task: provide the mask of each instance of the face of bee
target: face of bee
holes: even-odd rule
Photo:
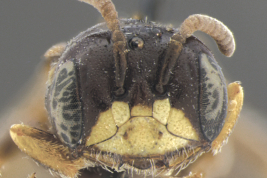
[[[181,30],[167,28],[161,25],[135,20],[121,20],[117,25],[103,15],[101,7],[99,9],[107,22],[108,30],[105,24],[99,24],[83,32],[73,39],[65,48],[61,55],[52,62],[48,80],[45,103],[52,129],[50,133],[23,125],[14,125],[11,129],[11,136],[18,146],[34,159],[60,175],[75,177],[79,169],[86,167],[102,166],[119,171],[130,170],[134,173],[148,175],[159,173],[164,176],[178,173],[202,154],[210,150],[217,152],[227,139],[241,109],[243,95],[241,86],[236,82],[227,89],[224,77],[220,68],[211,52],[203,43],[193,36],[185,34]],[[219,40],[220,46],[228,45],[229,41]],[[112,12],[112,4],[107,4],[108,9]],[[226,47],[222,51],[232,51]],[[210,36],[217,36],[211,32]],[[203,17],[204,21],[210,18]],[[93,5],[98,8],[99,4]],[[202,18],[202,16],[192,18]],[[119,31],[116,25],[120,27]]]
[[[110,33],[106,31],[93,36],[91,31],[100,31],[101,26],[94,27],[83,33],[73,40],[54,67],[49,80],[46,98],[46,105],[54,131],[63,144],[74,150],[81,145],[96,154],[103,152],[116,154],[117,159],[126,160],[117,164],[127,163],[131,166],[131,161],[135,160],[134,167],[145,169],[151,168],[149,160],[144,164],[140,157],[149,157],[153,155],[155,163],[160,165],[169,164],[169,158],[163,161],[162,157],[172,153],[181,154],[192,151],[209,149],[211,143],[221,131],[227,111],[227,92],[225,82],[220,68],[209,50],[199,41],[195,37],[188,38],[180,55],[168,85],[164,86],[164,93],[157,92],[155,88],[158,79],[158,75],[169,38],[173,35],[174,31],[169,31],[155,24],[148,24],[135,20],[127,20],[120,22],[130,50],[127,54],[128,69],[126,75],[124,87],[125,93],[119,96],[114,93],[116,89],[115,82],[114,61],[112,55],[112,45],[110,41]],[[134,39],[138,41],[140,48]],[[128,160],[129,156],[134,158]]]

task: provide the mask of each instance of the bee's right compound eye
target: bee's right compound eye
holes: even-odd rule
[[[69,60],[60,65],[55,72],[53,81],[48,91],[46,99],[47,109],[50,115],[51,123],[53,124],[57,134],[63,143],[64,143],[73,149],[76,146],[80,139],[82,134],[82,112],[77,81],[77,74],[74,60]]]
[[[214,59],[206,54],[202,53],[199,57],[200,71],[200,87],[199,104],[200,122],[203,134],[209,141],[213,141],[217,137],[221,130],[224,124],[224,120],[226,116],[227,112],[227,90],[225,80],[220,67]]]

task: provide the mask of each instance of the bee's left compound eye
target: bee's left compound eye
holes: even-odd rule
[[[81,137],[82,127],[82,117],[81,102],[79,97],[77,79],[77,73],[73,59],[65,62],[57,68],[54,75],[54,79],[48,91],[46,100],[47,108],[51,112],[49,112],[52,125],[53,124],[57,134],[63,143],[64,143],[70,147],[75,147],[79,141]]]
[[[222,73],[221,69],[215,60],[211,57],[206,54],[202,53],[199,57],[200,61],[199,60],[200,66],[200,88],[199,103],[200,117],[201,127],[204,135],[209,141],[213,141],[217,137],[221,130],[224,124],[224,120],[226,116],[227,112],[227,90],[224,77]]]

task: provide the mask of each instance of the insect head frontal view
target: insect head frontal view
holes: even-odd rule
[[[56,52],[61,54],[51,61],[51,67],[48,78],[45,100],[47,114],[52,128],[48,131],[21,124],[13,125],[10,130],[11,137],[19,148],[36,161],[59,176],[70,178],[79,177],[79,170],[92,167],[101,167],[112,172],[125,172],[124,176],[129,177],[137,175],[160,177],[179,177],[179,172],[195,161],[202,154],[211,151],[216,155],[227,141],[238,118],[243,102],[243,90],[238,82],[227,85],[221,69],[210,50],[192,34],[196,31],[200,30],[211,36],[216,42],[220,51],[229,58],[235,51],[235,42],[232,33],[222,22],[208,16],[198,14],[189,16],[181,25],[179,29],[166,27],[157,23],[131,19],[125,19],[119,20],[117,12],[111,0],[80,0],[92,5],[101,13],[106,23],[99,24],[81,33],[70,41],[66,46],[62,45],[54,46],[46,54],[46,58],[51,58]],[[193,173],[185,177],[200,177],[203,175]]]

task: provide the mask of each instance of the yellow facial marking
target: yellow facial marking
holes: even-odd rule
[[[167,123],[167,121],[169,114],[171,106],[170,105],[169,99],[168,98],[166,99],[160,100],[156,100],[153,105],[153,117],[163,124],[164,125],[168,124]]]
[[[130,112],[129,105],[127,103],[123,102],[115,101],[114,103],[113,101],[112,107],[112,111],[113,117],[115,121],[116,125],[120,127],[122,125],[128,120],[130,119]]]
[[[154,154],[164,154],[169,151],[174,151],[187,145],[188,140],[177,137],[169,133],[164,125],[163,125],[155,119],[151,117],[134,117],[119,128],[119,129],[116,135],[104,142],[100,143],[96,145],[100,150],[115,153],[122,155],[139,156],[148,156]]]
[[[111,137],[116,133],[117,129],[112,113],[111,109],[108,109],[110,110],[101,113],[96,124],[92,129],[91,133],[86,142],[86,146],[89,146],[93,144],[98,143],[107,139]]]
[[[135,106],[131,109],[131,117],[140,116],[144,116],[151,117],[152,115],[152,108],[147,106],[139,105]]]
[[[131,110],[131,115],[130,117],[129,106],[127,103],[115,101],[112,105],[112,108],[105,112],[101,113],[96,126],[93,127],[90,137],[87,141],[86,146],[94,144],[99,150],[113,153],[125,156],[139,156],[163,155],[169,152],[176,151],[187,146],[189,143],[188,139],[198,140],[198,137],[189,120],[181,110],[171,108],[169,99],[155,101],[153,105],[153,112],[151,107],[140,105],[134,106]],[[165,128],[167,124],[168,128]]]
[[[168,119],[168,123],[167,127],[170,132],[181,137],[189,139],[198,140],[198,136],[196,132],[188,118],[186,118],[184,112],[180,110],[173,108],[170,110],[170,114]]]

